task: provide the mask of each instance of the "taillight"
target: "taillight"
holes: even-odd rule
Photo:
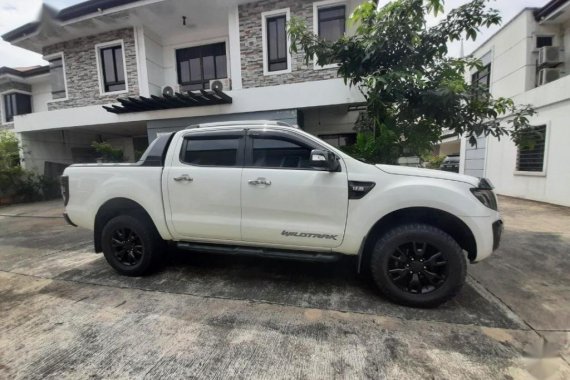
[[[61,191],[64,202],[64,206],[67,206],[69,199],[69,180],[68,176],[61,176],[60,179]]]

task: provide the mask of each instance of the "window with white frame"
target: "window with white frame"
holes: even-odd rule
[[[287,24],[289,20],[289,9],[268,12],[263,12],[262,17],[263,45],[264,63],[264,75],[272,74],[290,72],[291,68],[291,60],[289,50],[289,40],[287,34]]]
[[[63,55],[59,55],[52,58],[48,58],[50,69],[50,79],[52,98],[54,100],[67,98],[66,86],[65,79],[65,71],[63,59]]]
[[[539,173],[544,172],[546,141],[546,125],[541,126],[536,126],[524,133],[529,135],[527,136],[523,136],[523,140],[527,137],[530,143],[518,147],[516,165],[516,171],[521,172],[530,172]]]
[[[345,34],[346,16],[346,4],[323,2],[321,6],[316,2],[316,32],[320,39],[330,42],[334,42],[341,38]]]
[[[126,72],[124,62],[123,44],[120,42],[111,44],[98,46],[97,49],[98,56],[101,91],[103,93],[109,93],[126,91],[127,87],[126,80]]]

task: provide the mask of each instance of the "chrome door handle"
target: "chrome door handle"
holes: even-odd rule
[[[258,178],[254,180],[250,180],[247,182],[251,185],[264,185],[268,186],[271,185],[271,181],[264,178]]]
[[[192,180],[194,179],[188,176],[190,175],[184,174],[178,177],[174,177],[173,179],[178,182],[185,181],[190,182],[194,181]]]

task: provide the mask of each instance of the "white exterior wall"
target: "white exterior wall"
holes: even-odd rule
[[[159,38],[155,36],[147,30],[145,30],[144,34],[145,54],[149,88],[149,93],[152,95],[160,96],[165,82],[164,54],[163,49],[159,42]]]
[[[74,163],[72,157],[72,148],[90,148],[92,143],[102,137],[114,147],[122,149],[127,162],[134,162],[134,150],[132,138],[111,138],[100,133],[82,130],[71,129],[73,130],[47,131],[41,131],[30,133],[20,133],[21,144],[23,148],[23,166],[28,170],[32,170],[38,173],[43,173],[46,161],[63,164],[70,164]]]
[[[165,85],[177,85],[176,50],[189,47],[209,44],[219,42],[225,42],[228,61],[228,76],[231,77],[229,59],[229,53],[228,22],[222,25],[212,25],[211,27],[202,29],[190,29],[181,34],[165,37],[162,43]]]
[[[341,105],[364,102],[363,95],[354,87],[345,86],[343,78],[326,80],[228,91],[228,95],[233,97],[233,104],[182,108],[120,114],[114,114],[106,111],[100,106],[92,106],[27,114],[16,117],[15,132],[24,132],[77,127],[88,127],[154,120],[171,119],[188,117],[279,110]]]
[[[347,106],[338,106],[336,107],[326,107],[314,109],[308,109],[303,111],[304,119],[304,130],[316,136],[326,134],[332,134],[349,133],[354,131],[354,125],[358,116],[359,112],[347,112]]]
[[[531,120],[531,125],[547,125],[547,131],[544,164],[545,170],[544,174],[530,173],[516,173],[517,146],[507,137],[500,140],[491,137],[478,139],[478,149],[472,148],[464,138],[462,142],[460,172],[490,178],[499,194],[570,206],[570,172],[567,165],[570,160],[568,115],[570,115],[570,75],[543,86],[535,87],[536,79],[536,60],[538,56],[535,39],[537,35],[555,35],[554,44],[565,48],[567,67],[570,60],[570,22],[563,25],[537,25],[531,10],[526,10],[509,23],[493,37],[474,52],[474,56],[479,58],[488,52],[492,51],[491,78],[491,93],[496,97],[503,96],[513,98],[516,104],[532,104],[538,113]]]
[[[32,112],[42,112],[48,110],[47,104],[52,100],[51,87],[50,83],[46,80],[45,82],[36,83],[32,85]]]

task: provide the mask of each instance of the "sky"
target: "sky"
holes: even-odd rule
[[[0,0],[0,35],[12,30],[22,25],[35,20],[37,17],[41,8],[42,0]],[[0,66],[18,67],[31,66],[45,64],[40,55],[20,48],[15,47],[0,39]],[[515,16],[525,7],[538,7],[542,6],[548,2],[548,0],[494,0],[490,2],[490,6],[499,10],[503,19],[503,25]],[[464,48],[465,54],[468,54],[500,28],[498,27],[482,30],[475,42],[469,40],[464,43]],[[74,4],[84,1],[85,0],[44,0],[45,3],[57,9],[61,9]],[[467,2],[469,0],[445,0],[445,9],[450,10]],[[458,56],[460,51],[460,43],[455,43],[450,46],[450,54],[453,56]],[[381,4],[386,3],[390,0],[380,0]]]

